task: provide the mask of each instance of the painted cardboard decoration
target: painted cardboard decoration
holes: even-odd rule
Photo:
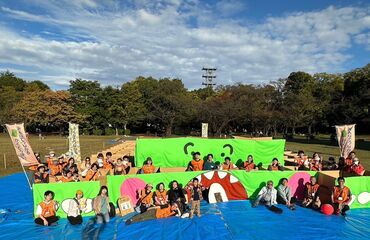
[[[301,200],[305,197],[304,196],[305,183],[310,182],[310,179],[311,175],[305,172],[297,172],[291,176],[288,181],[288,185],[291,189],[292,195],[298,199]]]
[[[132,205],[132,206],[136,206],[136,204],[138,200],[137,190],[140,189],[144,189],[146,185],[146,184],[142,179],[136,178],[128,178],[130,179],[126,179],[121,185],[120,190],[120,196],[127,196],[130,198]]]
[[[224,202],[231,200],[244,200],[248,199],[248,196],[246,190],[239,180],[239,179],[232,175],[228,172],[222,171],[210,171],[197,176],[201,185],[209,190],[208,195],[208,199],[210,203],[217,203],[216,194],[221,196],[221,200]]]
[[[87,213],[89,213],[93,211],[92,207],[92,203],[93,199],[89,199],[83,198],[81,199],[80,199],[79,203],[81,207],[81,210],[82,214]],[[66,213],[68,213],[68,212],[70,201],[76,201],[72,198],[70,198],[62,201],[61,206],[62,210]]]

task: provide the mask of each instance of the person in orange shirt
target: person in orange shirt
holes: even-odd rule
[[[365,168],[361,165],[358,158],[356,157],[355,156],[353,163],[350,168],[349,172],[355,174],[359,176],[363,176],[365,172]]]
[[[58,176],[62,175],[62,167],[58,164],[58,160],[57,159],[53,159],[52,164],[48,166],[50,171],[50,175],[56,177],[54,176]]]
[[[103,164],[103,168],[108,171],[112,171],[110,170],[114,169],[114,162],[112,158],[112,154],[111,152],[107,152],[106,154],[106,158]]]
[[[157,190],[155,191],[154,198],[155,202],[153,203],[157,206],[167,206],[168,204],[168,198],[167,191],[165,189],[164,183],[159,183],[156,188]]]
[[[54,196],[54,192],[50,191],[46,191],[44,194],[44,201],[41,202],[37,207],[36,211],[36,215],[38,216],[34,221],[35,223],[39,225],[48,226],[52,225],[60,219],[56,215],[56,213],[58,209],[58,204],[54,199],[53,201]]]
[[[193,154],[193,158],[189,163],[187,171],[202,171],[203,169],[204,164],[204,160],[200,158],[200,152],[196,152]]]
[[[309,164],[307,156],[304,155],[304,151],[303,150],[299,150],[297,155],[294,160],[295,164],[298,166],[298,170],[304,170],[309,167]]]
[[[283,171],[283,168],[281,167],[277,158],[273,158],[272,163],[268,166],[268,170],[271,171]]]
[[[315,176],[311,176],[310,178],[310,182],[307,182],[305,185],[305,189],[304,191],[305,195],[304,199],[302,203],[302,206],[307,208],[307,207],[315,209],[319,209],[321,205],[321,201],[319,197],[320,193],[320,185],[315,182],[317,181]]]
[[[145,221],[150,220],[163,218],[167,218],[173,216],[181,216],[181,213],[176,203],[173,203],[164,208],[162,208],[159,206],[154,207],[143,213],[139,214],[136,215],[126,221],[125,224],[128,225],[132,223],[142,222]]]
[[[152,190],[153,188],[152,184],[147,184],[144,189],[143,189],[138,192],[139,194],[139,199],[137,203],[137,205],[140,209],[141,214],[151,207],[153,206],[153,194]]]
[[[343,169],[345,171],[351,172],[350,171],[351,167],[355,158],[356,158],[356,155],[354,151],[351,151],[348,156],[345,160],[345,165]]]
[[[62,183],[68,182],[72,182],[73,180],[73,176],[71,172],[69,171],[64,171],[63,175],[57,179],[60,180],[57,182],[64,182]]]
[[[248,172],[252,170],[258,170],[258,169],[254,162],[253,161],[253,156],[251,155],[249,155],[247,159],[248,160],[244,162],[244,169]]]
[[[331,199],[334,209],[334,213],[338,215],[340,212],[344,217],[346,214],[346,212],[350,209],[348,205],[352,198],[350,189],[346,186],[344,185],[346,180],[342,177],[340,177],[336,180],[338,181],[338,185],[334,187],[332,192]]]
[[[49,181],[49,175],[46,171],[45,173],[45,166],[42,164],[41,164],[37,167],[37,171],[34,175],[34,182],[37,183],[48,183]]]
[[[145,163],[142,168],[142,170],[144,174],[148,174],[155,173],[155,165],[154,167],[153,162],[151,158],[152,157],[148,157],[145,162]]]
[[[86,175],[85,180],[86,181],[94,181],[98,180],[98,179],[101,175],[98,168],[98,164],[97,163],[93,163],[91,166],[91,169],[89,169]]]
[[[315,152],[312,157],[311,161],[309,162],[309,166],[311,171],[321,171],[322,169],[322,160],[318,153],[316,152]]]
[[[227,171],[234,170],[238,169],[236,165],[232,163],[230,157],[225,157],[225,161],[222,165],[220,169],[221,170]]]

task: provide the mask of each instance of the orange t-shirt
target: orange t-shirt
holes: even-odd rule
[[[62,173],[62,169],[61,165],[55,165],[53,164],[49,166],[50,172],[51,175],[54,176],[58,174],[61,174]]]
[[[162,209],[158,208],[156,211],[156,218],[165,218],[169,217],[173,215],[175,215],[175,211],[174,213],[171,209],[171,206],[166,207],[168,208],[164,208]]]
[[[63,175],[60,179],[60,181],[65,182],[69,182],[73,181],[72,177],[70,178],[68,178],[64,176]]]
[[[44,201],[39,204],[42,210],[42,211],[41,215],[46,218],[46,217],[55,216],[56,214],[55,208],[55,204],[54,200],[52,200],[48,203],[45,203]]]
[[[245,162],[244,165],[244,167],[246,171],[250,171],[254,169],[255,169],[255,165],[252,161],[252,163]]]
[[[153,165],[143,165],[142,169],[143,169],[144,174],[148,174],[156,172],[155,171],[155,166]]]
[[[348,187],[344,186],[344,187],[342,190],[339,186],[335,186],[333,192],[334,203],[339,203],[348,202],[350,199],[350,191]]]
[[[99,176],[99,172],[96,172],[96,173],[92,170],[91,169],[89,170],[88,171],[85,178],[86,181],[95,181],[97,180]]]
[[[149,192],[151,193],[147,194],[144,188],[142,191],[141,189],[141,203],[148,204],[148,205],[152,204],[153,196],[153,192]]]
[[[193,159],[191,162],[191,164],[194,172],[195,171],[201,171],[203,170],[204,160],[200,159],[201,160],[197,161]]]

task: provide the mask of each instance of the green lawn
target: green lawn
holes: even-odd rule
[[[296,152],[299,150],[304,150],[307,155],[312,156],[313,152],[318,152],[323,156],[325,160],[330,156],[335,156],[338,160],[339,152],[337,144],[330,141],[329,136],[321,135],[314,140],[308,140],[303,137],[297,136],[292,140],[286,141],[286,149]],[[21,171],[20,165],[9,137],[7,134],[0,134],[0,176],[1,176],[16,172]],[[30,142],[32,147],[35,152],[40,152],[42,156],[46,155],[50,150],[54,150],[57,155],[67,152],[68,144],[66,137],[54,136],[46,136],[45,139],[40,139],[35,135],[30,135]],[[83,157],[89,156],[109,147],[113,145],[110,140],[116,139],[116,136],[80,136],[80,140],[82,156]],[[370,136],[356,136],[356,153],[362,163],[366,169],[370,169]],[[4,169],[4,154],[7,161],[7,169]]]
[[[7,175],[14,172],[22,171],[19,161],[17,157],[13,146],[10,139],[9,135],[5,134],[0,134],[0,176]],[[50,150],[54,150],[57,156],[68,151],[68,142],[66,137],[57,136],[55,135],[47,136],[43,139],[39,139],[39,137],[35,135],[30,135],[29,140],[34,152],[40,152],[42,157],[49,153]],[[84,157],[94,154],[103,149],[109,148],[113,143],[109,141],[117,138],[117,136],[80,136],[81,152],[81,156]],[[5,154],[7,165],[7,169],[4,168],[4,156]]]

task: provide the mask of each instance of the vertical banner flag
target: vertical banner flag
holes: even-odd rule
[[[68,137],[69,143],[69,149],[67,155],[74,158],[76,161],[80,162],[81,160],[81,155],[79,137],[79,125],[77,124],[69,123],[69,139]]]
[[[340,148],[341,156],[346,158],[349,154],[350,152],[354,150],[355,146],[355,124],[351,124],[353,125],[348,125],[334,126],[336,127],[336,131],[338,142]]]
[[[208,138],[208,123],[202,123],[202,135],[200,135],[204,138]]]
[[[11,139],[17,155],[23,167],[24,166],[30,166],[37,165],[39,164],[29,143],[24,129],[24,125],[23,123],[21,124],[15,124],[11,125],[5,124]]]

